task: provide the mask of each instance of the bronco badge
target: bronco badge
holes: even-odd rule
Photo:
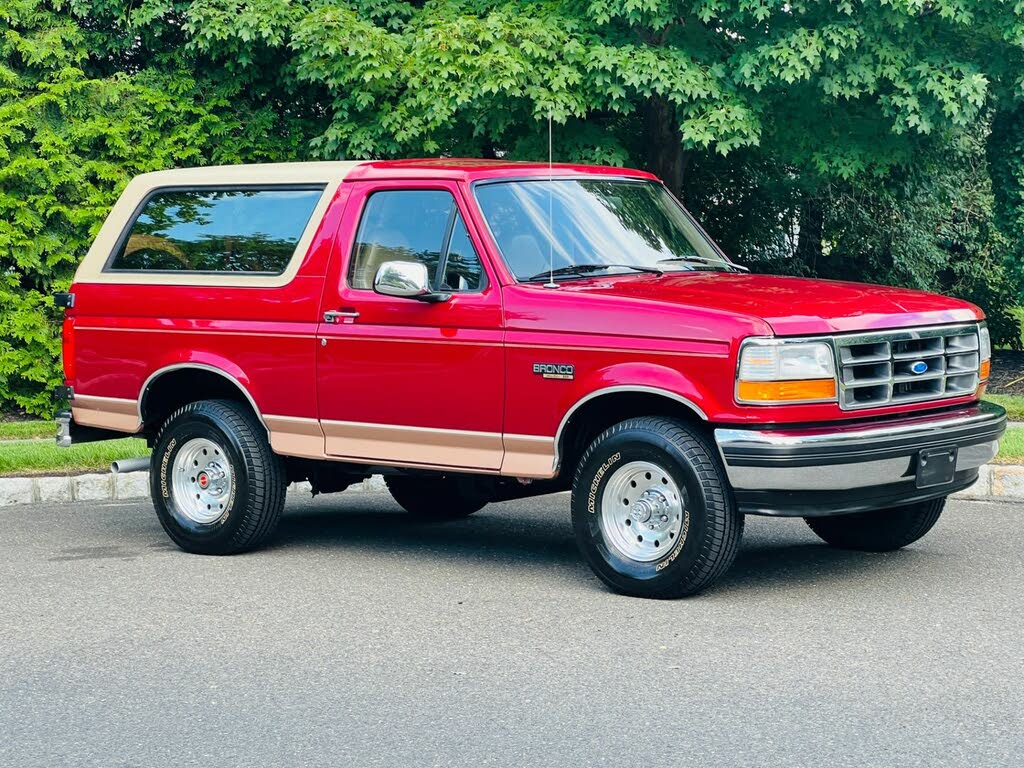
[[[570,380],[574,379],[574,365],[567,364],[533,363],[533,373],[541,376],[546,379],[551,379]]]

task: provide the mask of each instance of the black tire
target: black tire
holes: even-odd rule
[[[464,518],[482,509],[490,500],[472,479],[452,476],[412,476],[394,475],[385,477],[386,484],[394,500],[410,514],[423,520],[448,520]]]
[[[898,507],[846,515],[805,518],[805,521],[814,533],[831,546],[844,549],[872,552],[885,552],[900,549],[922,538],[937,522],[945,506],[946,498],[942,498]]]
[[[270,449],[265,430],[246,407],[234,401],[206,400],[188,404],[171,415],[159,431],[151,461],[151,491],[158,517],[165,531],[180,548],[191,553],[218,555],[234,554],[256,548],[265,543],[276,528],[285,502],[286,476],[282,460]],[[184,499],[177,499],[173,476],[179,451],[195,449],[188,446],[204,445],[204,440],[223,448],[223,462],[214,466],[227,469],[222,474],[224,485],[231,492],[221,497],[225,502],[218,518],[211,521],[199,521],[185,511]],[[207,475],[201,470],[189,480],[182,476],[181,482],[195,484],[197,475]]]
[[[572,493],[573,530],[581,553],[598,577],[613,590],[628,595],[653,598],[676,598],[694,594],[710,586],[728,570],[735,558],[743,531],[743,516],[736,509],[719,459],[697,431],[678,421],[659,417],[643,417],[620,422],[600,435],[582,455],[575,474]],[[628,557],[603,519],[605,491],[609,483],[629,476],[630,468],[649,464],[658,466],[668,495],[662,498],[668,504],[677,494],[681,496],[672,519],[678,521],[678,535],[669,530],[649,534],[650,539],[660,536],[666,540],[666,555],[654,554],[657,560],[646,562]],[[649,490],[657,495],[662,489],[655,483]],[[629,529],[645,535],[643,527]],[[660,538],[650,543],[660,547]],[[649,524],[638,520],[637,527]]]

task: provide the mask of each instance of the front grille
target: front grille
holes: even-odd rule
[[[839,367],[839,400],[841,408],[847,410],[957,397],[972,393],[978,387],[980,358],[978,327],[974,324],[951,327],[908,329],[863,335],[834,337]]]

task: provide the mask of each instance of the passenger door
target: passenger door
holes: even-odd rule
[[[497,470],[502,460],[502,413],[504,374],[501,292],[480,256],[479,239],[464,213],[460,191],[456,183],[360,182],[349,200],[324,291],[318,347],[318,391],[319,413],[329,455],[371,462]],[[374,276],[381,263],[395,260],[425,263],[434,289],[452,293],[449,300],[436,303],[380,295],[373,291]]]

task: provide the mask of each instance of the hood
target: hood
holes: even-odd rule
[[[621,277],[561,282],[561,290],[572,292],[617,296],[667,304],[699,307],[740,314],[760,319],[768,323],[777,335],[809,335],[978,321],[984,314],[969,302],[920,291],[849,282],[761,275],[698,271],[667,272],[662,277],[629,275]]]

